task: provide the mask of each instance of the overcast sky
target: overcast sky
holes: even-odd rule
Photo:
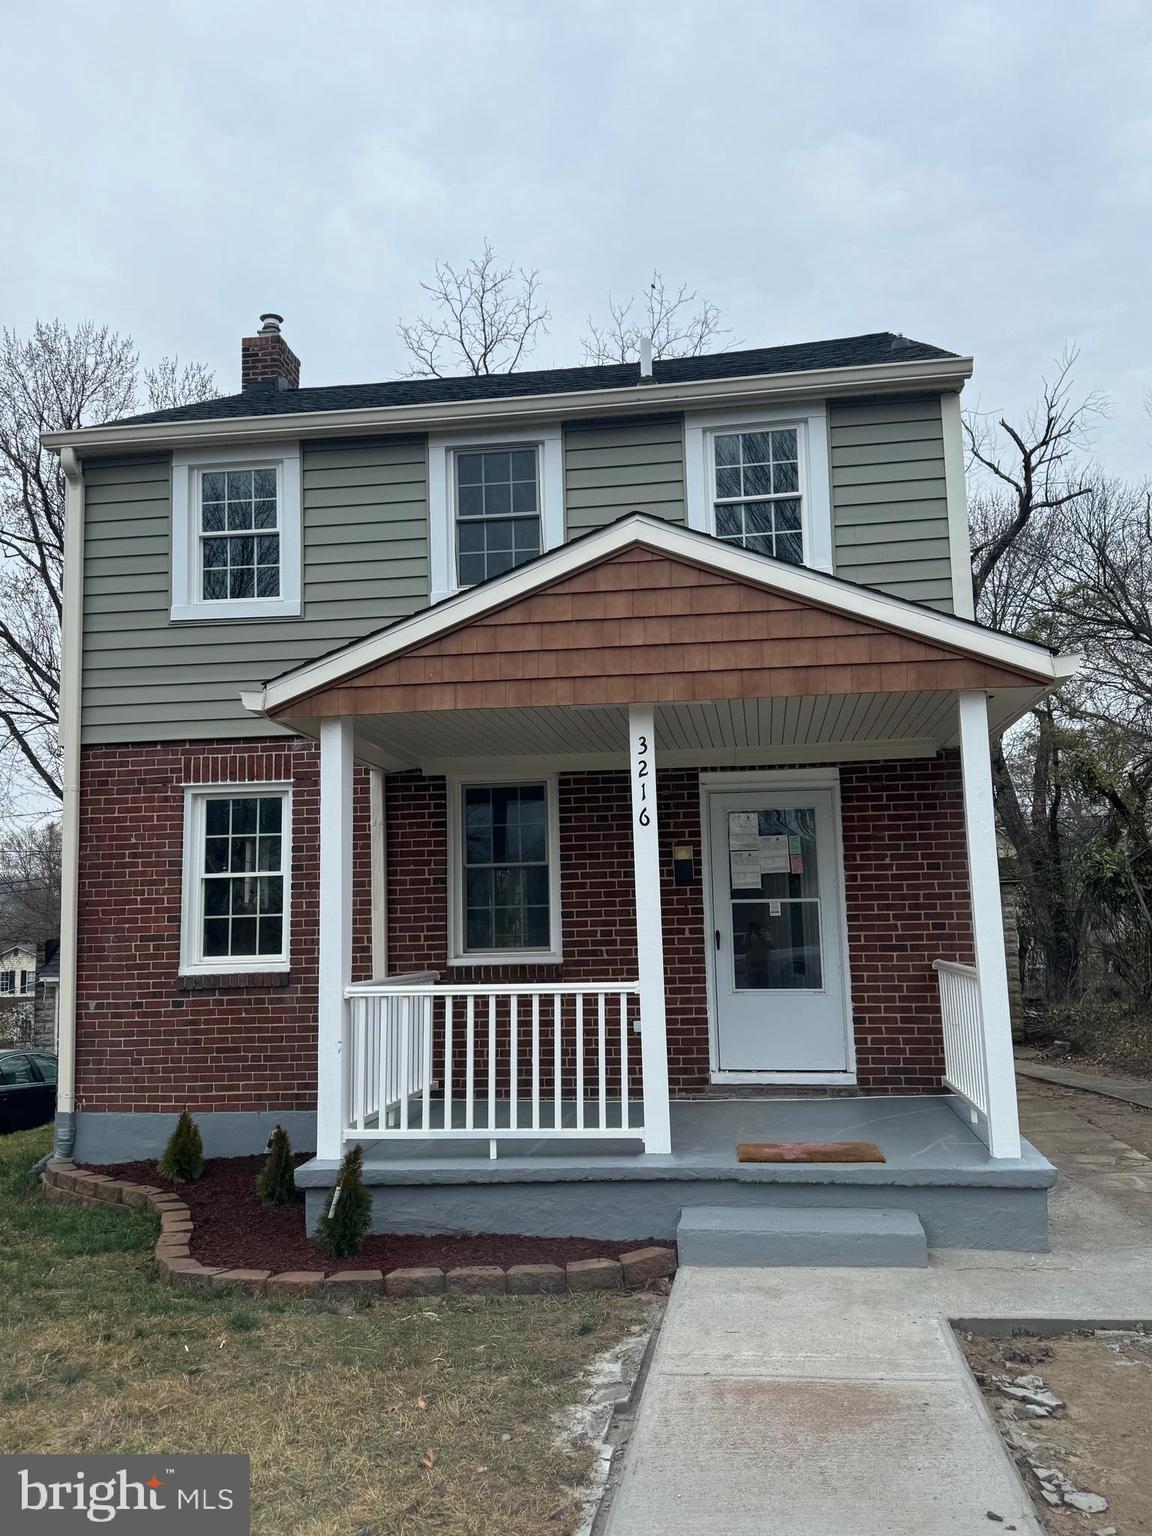
[[[420,311],[419,283],[439,256],[464,261],[488,236],[501,256],[540,270],[554,320],[532,361],[539,366],[580,361],[580,332],[608,294],[642,288],[653,265],[711,298],[746,346],[890,329],[976,356],[976,377],[965,398],[988,409],[1020,411],[1063,346],[1080,345],[1079,385],[1106,391],[1115,403],[1097,452],[1117,472],[1146,473],[1152,427],[1142,405],[1152,386],[1152,7],[1144,0],[884,3],[667,0],[342,0],[265,3],[0,0],[5,65],[0,130],[6,220],[0,248],[0,320],[23,330],[35,317],[98,318],[134,335],[147,359],[170,351],[211,364],[226,391],[238,386],[238,343],[264,309],[280,310],[309,385],[393,377],[404,363],[395,323]]]

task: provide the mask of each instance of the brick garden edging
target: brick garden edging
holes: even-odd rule
[[[162,1276],[176,1287],[232,1287],[253,1295],[316,1297],[379,1294],[397,1298],[449,1294],[550,1294],[635,1287],[674,1275],[677,1259],[674,1247],[649,1247],[620,1254],[619,1259],[593,1258],[560,1265],[465,1266],[446,1271],[431,1266],[390,1270],[292,1271],[205,1266],[191,1256],[190,1245],[194,1228],[190,1209],[177,1195],[153,1186],[127,1182],[77,1167],[70,1161],[52,1158],[43,1169],[43,1193],[48,1200],[76,1204],[118,1204],[150,1209],[161,1217],[161,1231],[153,1252]]]

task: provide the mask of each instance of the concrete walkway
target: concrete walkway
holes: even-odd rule
[[[1152,1082],[1116,1074],[1108,1074],[1054,1066],[1044,1063],[1018,1059],[1015,1066],[1018,1076],[1052,1083],[1105,1096],[1152,1111]]]
[[[680,1270],[645,1388],[621,1481],[604,1527],[609,1536],[984,1536],[1009,1530],[1041,1536],[1041,1527],[958,1350],[948,1320],[995,1318],[1071,1323],[1152,1320],[1152,1263],[1147,1229],[1119,1206],[1063,1179],[1053,1198],[1054,1251],[1049,1256],[942,1250],[927,1270]]]

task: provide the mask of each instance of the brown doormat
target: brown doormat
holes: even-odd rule
[[[742,1143],[737,1146],[738,1161],[742,1163],[883,1163],[887,1160],[877,1144],[866,1142]]]

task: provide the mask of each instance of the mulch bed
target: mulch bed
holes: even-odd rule
[[[649,1237],[605,1241],[582,1238],[536,1238],[511,1234],[431,1235],[368,1235],[360,1253],[343,1260],[328,1257],[306,1236],[303,1201],[287,1206],[265,1206],[258,1200],[254,1186],[264,1158],[256,1156],[208,1160],[201,1180],[190,1184],[174,1184],[159,1177],[154,1162],[90,1165],[93,1172],[173,1191],[190,1207],[194,1229],[190,1252],[202,1265],[276,1270],[391,1270],[426,1265],[448,1270],[458,1266],[560,1264],[595,1258],[617,1258],[622,1251],[660,1245],[661,1240]]]

